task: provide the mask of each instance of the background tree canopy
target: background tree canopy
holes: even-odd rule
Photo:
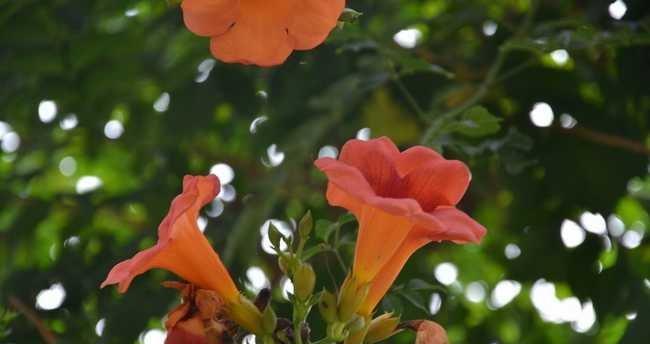
[[[319,219],[318,240],[332,243],[331,228],[343,210],[327,206],[324,196],[325,177],[311,165],[319,155],[334,154],[347,138],[388,135],[403,147],[424,143],[468,164],[474,173],[471,188],[460,206],[489,229],[482,245],[434,244],[416,253],[382,306],[411,318],[430,318],[446,326],[453,343],[646,343],[650,335],[650,245],[645,235],[650,222],[650,2],[643,0],[551,0],[351,0],[347,6],[364,13],[357,22],[337,28],[324,45],[310,52],[295,52],[283,66],[270,69],[223,64],[210,58],[207,40],[187,32],[175,1],[32,0],[0,1],[0,343],[38,343],[50,335],[62,343],[154,343],[163,315],[178,301],[174,292],[158,287],[170,275],[159,270],[138,278],[127,295],[98,287],[112,265],[155,242],[155,229],[181,184],[183,174],[205,174],[212,169],[221,177],[233,176],[216,201],[204,210],[201,224],[235,277],[253,293],[268,283],[279,301],[285,284],[274,258],[260,246],[260,229],[269,218],[288,228],[309,208]],[[343,274],[332,254],[319,254],[315,260],[320,282],[330,285],[327,269],[340,278]],[[351,258],[354,223],[343,224],[337,243],[345,260]],[[412,334],[403,334],[390,342],[412,343]]]

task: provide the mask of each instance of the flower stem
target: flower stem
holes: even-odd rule
[[[298,301],[294,303],[293,322],[293,335],[295,344],[303,344],[302,339],[302,324],[305,317],[304,312],[301,311],[301,306]]]

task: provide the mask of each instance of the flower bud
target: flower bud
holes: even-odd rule
[[[280,254],[278,258],[278,265],[281,271],[286,275],[288,275],[290,271],[291,267],[291,259],[290,255],[286,254]]]
[[[341,22],[346,22],[351,23],[356,21],[363,13],[350,8],[345,8],[342,12],[339,18],[340,23]]]
[[[358,332],[362,330],[367,326],[366,321],[364,317],[357,315],[355,315],[352,320],[351,320],[347,326],[347,329],[353,334]]]
[[[311,265],[307,263],[303,263],[297,268],[293,279],[294,287],[294,291],[296,296],[298,300],[302,301],[306,301],[310,297],[314,290],[316,277],[313,269]]]
[[[280,252],[281,248],[281,243],[284,239],[283,235],[275,225],[271,222],[269,222],[268,234],[269,240],[272,244],[273,248],[276,252]]]
[[[324,320],[328,323],[332,323],[338,321],[337,312],[337,303],[336,296],[332,293],[328,291],[323,291],[320,298],[319,307],[320,312]]]
[[[228,314],[230,319],[245,329],[255,334],[263,333],[262,324],[262,315],[256,306],[252,302],[242,295],[239,295],[239,299],[238,302],[229,304]]]
[[[365,343],[364,339],[366,335],[366,333],[367,327],[363,327],[358,329],[356,330],[358,331],[350,333],[348,337],[345,339],[344,344],[361,344]]]
[[[354,276],[348,276],[344,282],[341,288],[338,301],[338,316],[340,321],[348,323],[352,318],[366,298],[370,288],[370,283],[359,284]]]
[[[262,317],[262,326],[265,333],[270,334],[274,333],[277,323],[277,316],[269,303],[264,310]]]
[[[313,219],[311,213],[311,211],[307,211],[307,212],[302,218],[299,223],[298,227],[298,231],[300,236],[302,240],[306,240],[308,239],[313,228]]]
[[[385,313],[371,321],[366,335],[365,342],[371,344],[379,342],[384,340],[390,337],[396,333],[397,326],[399,325],[399,317],[393,317],[392,313]]]

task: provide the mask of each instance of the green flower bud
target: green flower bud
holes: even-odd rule
[[[238,302],[229,304],[228,307],[228,314],[230,319],[245,329],[255,334],[259,334],[263,332],[262,325],[262,315],[256,306],[252,302],[242,295],[240,295]]]
[[[348,276],[344,282],[341,288],[338,301],[338,314],[339,320],[346,323],[350,321],[366,298],[370,288],[370,283],[359,284],[354,276]]]
[[[299,223],[298,228],[298,232],[302,240],[306,240],[308,239],[313,228],[313,219],[311,213],[311,211],[307,211],[307,212],[302,218]]]
[[[344,22],[351,23],[356,21],[359,17],[363,15],[363,13],[350,8],[345,8],[342,13],[339,19],[340,22]]]
[[[278,252],[280,251],[281,243],[284,238],[284,237],[277,227],[271,222],[269,223],[268,236],[270,241],[275,251]]]
[[[316,277],[313,269],[311,265],[307,263],[302,263],[296,270],[294,276],[294,292],[298,300],[305,301],[310,297],[313,292],[315,285]]]
[[[366,335],[365,342],[371,344],[379,342],[384,340],[390,337],[395,334],[400,320],[398,317],[393,317],[392,313],[385,313],[371,321]]]
[[[320,298],[319,307],[320,312],[324,320],[328,323],[333,323],[338,320],[337,313],[337,303],[336,296],[332,293],[328,291],[323,291]]]
[[[276,314],[272,308],[270,304],[266,306],[262,315],[262,325],[264,332],[268,334],[272,334],[275,330],[277,323],[277,318]]]
[[[281,271],[286,275],[288,275],[290,271],[291,263],[291,257],[288,255],[282,254],[278,256],[278,265]]]
[[[348,323],[347,328],[350,332],[352,334],[356,333],[362,330],[367,326],[366,321],[364,317],[357,315],[355,315],[352,320]]]

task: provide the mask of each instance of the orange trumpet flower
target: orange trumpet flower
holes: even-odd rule
[[[356,244],[352,275],[359,284],[371,283],[370,292],[361,308],[361,313],[367,316],[389,288],[412,253],[430,241],[450,240],[461,243],[480,241],[486,229],[455,207],[466,191],[470,180],[470,171],[461,161],[447,160],[431,149],[419,145],[401,153],[390,139],[384,137],[368,141],[350,140],[343,146],[339,159],[325,158],[318,159],[314,164],[328,176],[327,197],[329,204],[346,208],[355,215],[359,223],[359,232]]]
[[[158,241],[156,245],[138,253],[133,257],[118,264],[111,270],[101,287],[113,284],[119,284],[119,291],[123,293],[127,290],[134,277],[154,268],[160,268],[168,270],[197,286],[206,289],[217,291],[221,297],[230,302],[237,302],[239,298],[239,293],[237,288],[224,265],[205,237],[198,228],[197,221],[200,209],[206,204],[214,199],[220,190],[220,183],[217,177],[213,175],[207,176],[185,176],[183,182],[183,192],[173,200],[169,212],[158,228]]]
[[[293,50],[310,50],[322,43],[336,25],[345,5],[345,0],[184,0],[181,5],[185,24],[189,30],[198,35],[211,37],[211,52],[218,59],[229,63],[233,62],[263,66],[271,66],[283,63]]]
[[[229,318],[255,334],[261,331],[261,313],[250,301],[240,294],[230,275],[217,254],[197,227],[197,220],[200,208],[214,199],[220,189],[220,182],[215,175],[207,176],[185,176],[183,183],[183,192],[173,200],[169,212],[158,228],[158,241],[156,245],[138,253],[133,257],[118,264],[111,270],[101,287],[113,284],[119,284],[118,290],[123,293],[127,290],[134,277],[154,268],[161,268],[171,271],[201,289],[214,291],[224,301]]]

